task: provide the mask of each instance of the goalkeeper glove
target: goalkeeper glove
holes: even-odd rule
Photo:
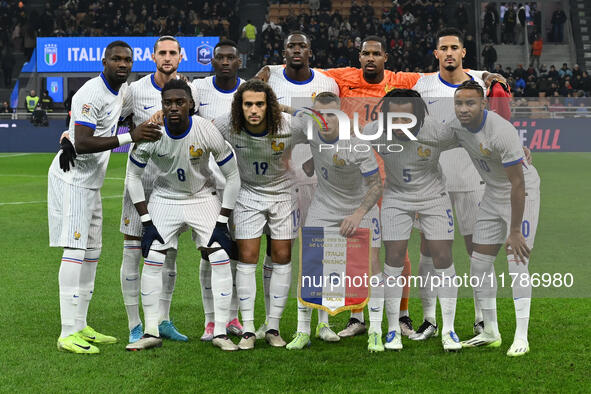
[[[70,166],[75,167],[74,163],[74,159],[75,159],[77,155],[74,147],[71,142],[68,138],[62,138],[60,144],[62,152],[59,157],[60,167],[64,172],[70,171]]]

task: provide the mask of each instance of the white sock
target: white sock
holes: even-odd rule
[[[352,311],[350,317],[358,320],[362,323],[366,322],[365,321],[364,318],[364,314],[363,310],[359,312],[354,312]]]
[[[237,260],[230,260],[231,271],[232,275],[232,280],[233,290],[231,300],[229,321],[231,321],[238,318],[238,313],[239,305],[237,293],[236,288],[236,282],[235,280],[236,276],[236,272]]]
[[[419,263],[419,276],[421,277],[420,286],[420,293],[423,310],[423,320],[428,321],[435,325],[436,323],[437,292],[431,289],[431,278],[435,273],[435,266],[434,268],[432,257],[425,256],[421,253]]]
[[[318,323],[324,323],[328,324],[329,320],[328,321],[329,317],[328,312],[320,309],[318,309]]]
[[[443,324],[442,333],[446,333],[450,331],[455,331],[454,326],[458,288],[454,284],[453,278],[454,280],[456,273],[453,263],[450,267],[443,269],[439,269],[435,268],[435,272],[441,279],[440,285],[437,289],[437,293],[441,307],[441,309]]]
[[[211,267],[209,261],[202,258],[200,261],[199,277],[201,289],[202,301],[205,318],[205,326],[214,321],[214,311],[213,296],[211,288]]]
[[[368,332],[373,333],[382,334],[382,327],[381,329],[383,315],[384,299],[384,278],[381,272],[370,277],[370,284],[371,292],[368,305],[369,307],[369,314],[370,326]]]
[[[58,276],[60,305],[61,325],[62,327],[60,337],[64,338],[76,332],[75,326],[75,322],[79,299],[79,293],[80,273],[86,250],[65,248],[64,249]]]
[[[101,248],[96,249],[87,249],[85,253],[84,261],[81,267],[79,281],[79,299],[76,316],[76,331],[79,331],[83,329],[87,326],[87,315],[90,302],[93,294],[97,265],[101,252]]]
[[[263,289],[265,309],[265,322],[267,322],[270,308],[269,292],[270,288],[270,283],[273,271],[273,263],[270,256],[265,256],[262,273],[263,279]]]
[[[400,318],[404,317],[408,317],[409,315],[408,309],[404,310],[401,310],[399,316]]]
[[[475,289],[475,294],[482,311],[484,324],[484,331],[489,334],[496,337],[500,335],[498,328],[497,317],[496,299],[497,289],[497,282],[494,267],[495,256],[481,254],[477,252],[473,252],[471,257],[470,274],[473,277],[477,277],[481,285]]]
[[[244,332],[255,333],[254,322],[254,309],[256,293],[256,264],[250,264],[238,262],[236,276],[236,286],[238,294],[240,307],[240,311],[243,321]]]
[[[474,321],[476,323],[483,321],[482,311],[479,304],[477,299],[475,296],[474,290],[473,288],[474,304],[474,312],[475,316]]]
[[[516,327],[514,339],[528,340],[528,327],[529,323],[532,289],[529,272],[529,259],[526,259],[526,264],[517,261],[513,255],[508,255],[508,270],[514,285],[512,288],[516,319]]]
[[[298,300],[298,317],[297,332],[305,333],[309,335],[311,334],[310,323],[311,319],[312,309],[304,305]],[[319,320],[320,318],[320,310],[318,310],[319,314]]]
[[[159,337],[159,331],[158,327],[160,314],[159,311],[159,300],[162,288],[162,269],[165,259],[165,255],[154,250],[150,250],[147,258],[144,259],[144,265],[141,278],[141,287],[142,301],[145,323],[144,333]]]
[[[211,268],[211,283],[214,305],[214,317],[215,321],[214,332],[214,337],[220,335],[226,334],[226,325],[229,319],[230,306],[232,295],[232,275],[229,258],[225,250],[221,249],[214,252],[209,255]]]
[[[267,329],[279,330],[279,323],[288,298],[291,281],[291,277],[292,267],[290,262],[286,264],[273,263],[273,269],[269,289],[269,300],[268,323]]]
[[[139,266],[141,259],[141,241],[133,240],[124,240],[123,258],[120,271],[120,279],[121,287],[124,303],[127,313],[129,331],[141,323],[139,312],[139,295],[140,291],[139,270]]]
[[[177,249],[169,249],[167,252],[162,271],[162,289],[159,302],[160,317],[159,322],[172,320],[170,318],[170,310],[172,297],[176,283],[177,273],[176,265]]]
[[[400,317],[400,305],[404,286],[399,286],[399,280],[398,279],[402,274],[404,267],[393,267],[386,264],[384,266],[384,295],[386,308],[386,312],[388,320],[388,333],[394,330],[398,333],[400,333],[399,317]]]

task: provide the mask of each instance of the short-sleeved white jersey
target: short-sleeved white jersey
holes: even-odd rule
[[[233,131],[229,114],[214,119],[214,124],[220,131],[226,140],[230,143],[236,154],[241,181],[241,189],[256,195],[263,201],[281,201],[293,199],[292,192],[294,184],[293,176],[289,170],[289,156],[294,145],[298,143],[305,143],[305,130],[308,124],[302,119],[297,118],[282,113],[283,123],[277,134],[272,136],[268,134],[256,135],[252,134],[246,130]]]
[[[453,104],[453,99],[456,88],[460,85],[451,84],[444,80],[439,73],[429,74],[420,77],[413,88],[414,90],[418,91],[425,101],[430,115],[440,122],[445,124],[450,122],[455,119],[455,114]],[[472,164],[470,158],[463,149],[459,148],[443,152],[440,157],[440,162],[446,187],[448,191],[457,192],[477,190],[480,186],[481,179],[478,173]],[[479,77],[481,73],[469,71],[467,74],[481,85],[486,90],[485,84]]]
[[[121,112],[123,100],[127,93],[128,86],[124,83],[118,91],[114,90],[108,83],[102,72],[100,75],[87,81],[73,96],[71,108],[71,118],[69,128],[70,138],[75,147],[76,134],[75,129],[76,125],[87,126],[94,130],[93,136],[98,137],[116,136],[117,126]],[[111,151],[107,151],[77,155],[74,166],[67,172],[63,172],[59,166],[59,152],[54,159],[50,168],[50,172],[67,183],[77,186],[94,189],[98,189],[102,187]]]
[[[402,147],[402,151],[379,149],[378,154],[383,158],[386,176],[383,199],[393,198],[400,201],[417,202],[424,202],[440,198],[445,189],[439,164],[439,157],[442,150],[437,147],[429,146],[412,141],[404,141],[394,138],[388,141],[385,133],[374,143],[387,145],[398,144]],[[437,121],[430,116],[426,116],[423,125],[417,134],[418,138],[436,139],[440,126]],[[378,131],[378,120],[365,125],[364,134],[373,135]]]
[[[159,170],[159,174],[154,183],[150,201],[172,204],[187,204],[196,202],[202,193],[211,193],[215,191],[209,176],[208,163],[210,152],[220,166],[232,158],[233,154],[220,133],[209,120],[196,116],[192,116],[187,130],[179,136],[172,135],[165,124],[163,128],[163,135],[160,140],[136,145],[129,158],[133,164],[143,168],[151,159]]]
[[[330,92],[339,95],[339,89],[334,79],[311,69],[311,77],[305,81],[298,81],[292,80],[286,75],[285,68],[280,65],[278,66],[270,66],[270,75],[268,83],[275,93],[280,104],[297,107],[312,106],[314,97],[321,92]],[[301,166],[306,161],[312,157],[308,146],[304,145],[300,145],[295,147],[292,153],[292,165],[297,184],[316,184],[316,175],[309,177],[304,173]]]
[[[460,145],[467,151],[480,175],[486,183],[484,196],[502,204],[510,203],[511,184],[505,172],[505,167],[522,163],[526,190],[537,195],[540,180],[536,169],[524,161],[523,147],[517,132],[512,124],[499,115],[492,111],[485,111],[482,123],[477,130],[469,130],[461,126],[457,119],[453,121],[438,133],[437,141],[442,149],[454,147]],[[423,139],[419,136],[419,140]]]
[[[213,120],[215,118],[231,111],[231,106],[235,93],[240,85],[245,81],[240,78],[237,78],[237,84],[233,89],[229,90],[220,89],[216,84],[216,76],[211,76],[206,78],[194,79],[191,84],[196,91],[201,101],[198,108],[198,115],[207,119]]]
[[[326,210],[327,214],[331,212],[340,215],[350,215],[361,205],[367,191],[363,178],[378,173],[378,165],[374,154],[370,147],[354,136],[347,140],[325,141],[316,129],[309,142],[314,161],[314,167],[318,180],[318,184],[311,205],[316,210]],[[366,145],[368,149],[356,149]]]

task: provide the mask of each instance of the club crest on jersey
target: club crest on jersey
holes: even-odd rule
[[[128,217],[125,217],[124,220],[124,225],[127,226],[129,225],[130,221]]]
[[[489,149],[485,148],[484,148],[482,143],[480,143],[479,148],[481,153],[485,156],[490,156],[492,152]]]
[[[83,114],[81,115],[88,115],[90,113],[91,107],[89,104],[83,104],[81,113]]]
[[[338,167],[342,167],[345,166],[345,160],[340,158],[339,158],[338,154],[334,154],[333,157],[333,161],[334,165]]]
[[[423,148],[421,145],[417,150],[418,156],[424,159],[428,158],[431,154],[431,150],[429,148],[423,149]]]
[[[81,234],[79,232],[75,231],[73,235],[73,237],[75,240],[79,240],[81,236]]]
[[[271,146],[274,152],[276,152],[273,154],[278,154],[282,153],[285,147],[285,143],[283,142],[277,143],[276,139],[275,141],[274,139],[271,144]]]
[[[201,148],[197,148],[197,150],[194,145],[191,145],[189,148],[189,152],[191,160],[192,159],[196,159],[200,158],[203,154],[203,150]]]
[[[312,100],[313,99],[316,97],[317,93],[318,92],[313,92],[311,96]]]

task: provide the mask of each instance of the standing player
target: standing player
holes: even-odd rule
[[[269,304],[268,323],[265,338],[273,347],[282,347],[286,344],[279,334],[279,322],[287,301],[291,279],[291,241],[293,232],[292,215],[296,208],[292,193],[293,183],[288,164],[289,152],[298,141],[292,136],[293,128],[305,128],[307,123],[280,112],[280,106],[272,89],[264,81],[250,80],[241,85],[235,95],[231,114],[216,118],[214,123],[234,149],[236,153],[242,184],[233,218],[239,254],[236,278],[236,284],[244,327],[244,333],[238,347],[242,349],[253,349],[256,341],[254,322],[254,308],[256,293],[256,266],[259,256],[260,238],[266,226],[271,236],[271,256],[273,268],[269,286]]]
[[[415,218],[420,223],[430,249],[433,253],[434,273],[441,279],[439,287],[433,289],[442,304],[443,326],[442,343],[445,351],[461,350],[461,345],[454,329],[457,289],[450,280],[456,274],[452,259],[452,244],[454,237],[454,226],[450,199],[446,193],[439,167],[440,150],[435,147],[429,147],[412,142],[401,130],[394,130],[395,141],[388,141],[384,132],[376,142],[382,148],[377,152],[383,157],[386,172],[385,189],[381,210],[381,217],[383,225],[383,236],[386,253],[384,271],[386,284],[385,291],[385,302],[391,306],[387,310],[389,327],[385,345],[386,349],[401,350],[402,346],[398,312],[403,289],[398,282],[403,270],[405,253]],[[410,132],[423,138],[435,138],[440,124],[428,115],[426,104],[415,90],[397,89],[390,92],[385,96],[382,106],[385,131],[388,112],[415,114],[418,123],[411,128]],[[365,126],[364,135],[375,135],[380,124],[376,121]],[[394,152],[386,148],[391,142],[395,142],[401,146],[403,150]],[[411,122],[409,118],[394,118],[391,122],[399,124]],[[435,282],[431,279],[423,286],[433,288]]]
[[[99,353],[99,349],[90,343],[115,343],[118,339],[97,332],[86,323],[87,313],[94,288],[96,269],[102,246],[102,208],[100,192],[103,183],[111,149],[134,141],[157,140],[160,136],[159,128],[146,124],[140,125],[129,134],[115,135],[127,86],[126,82],[132,67],[133,60],[131,47],[123,41],[114,41],[107,46],[102,63],[105,69],[100,75],[86,82],[74,96],[72,102],[72,114],[69,129],[69,135],[78,154],[72,161],[72,167],[68,172],[60,170],[60,158],[63,152],[55,157],[49,169],[48,190],[48,213],[50,246],[64,248],[59,275],[60,306],[62,330],[57,343],[58,349],[75,353]]]
[[[121,117],[125,118],[133,114],[134,123],[141,123],[148,120],[155,112],[161,110],[161,95],[162,87],[169,81],[177,78],[177,69],[182,57],[180,44],[177,39],[171,36],[162,36],[155,43],[152,58],[156,65],[156,72],[148,75],[130,84],[129,92],[124,101]],[[140,248],[142,232],[142,225],[139,215],[134,207],[126,188],[124,194],[120,230],[124,235],[123,259],[121,264],[120,277],[121,287],[128,318],[129,336],[129,343],[133,343],[141,338],[143,334],[143,328],[139,313],[139,296],[140,292],[139,271],[141,256]],[[162,337],[179,341],[185,341],[189,339],[177,330],[169,316],[172,296],[176,281],[176,249],[171,249],[168,253],[162,272],[162,291],[160,301],[160,313],[159,330]],[[153,183],[158,174],[158,170],[154,162],[149,162],[147,168],[142,177],[142,184],[148,201],[150,197]]]
[[[140,216],[144,230],[142,241],[142,252],[145,258],[141,285],[142,301],[146,323],[145,333],[140,340],[127,346],[127,350],[140,350],[161,346],[162,341],[159,335],[159,313],[158,301],[162,287],[161,272],[167,253],[178,246],[178,236],[185,228],[191,228],[198,248],[203,249],[210,257],[212,268],[211,282],[213,294],[215,319],[214,337],[212,343],[224,350],[238,350],[237,346],[231,342],[226,333],[232,290],[232,278],[228,254],[232,248],[227,227],[228,218],[233,209],[240,186],[239,174],[233,154],[221,135],[209,121],[199,117],[193,117],[195,106],[190,88],[185,81],[173,79],[166,84],[162,91],[162,105],[165,133],[160,141],[136,146],[129,157],[131,163],[128,167],[126,179],[130,196]],[[215,195],[215,189],[208,169],[210,152],[214,157],[227,181],[222,201]],[[142,174],[149,160],[154,162],[159,172],[154,183],[154,190],[147,206],[141,182]]]
[[[309,63],[312,52],[310,39],[304,32],[294,31],[289,34],[285,40],[283,53],[286,63],[285,67],[272,67],[268,83],[278,97],[279,104],[290,106],[294,106],[293,100],[299,98],[297,106],[312,105],[312,99],[321,92],[330,92],[338,95],[339,89],[333,79],[311,69]],[[297,237],[297,231],[301,223],[305,222],[307,214],[316,185],[317,181],[316,175],[306,176],[301,165],[311,158],[310,147],[302,144],[294,147],[291,158],[291,167],[295,174],[296,194],[298,205],[294,218],[294,238]],[[268,254],[264,261],[263,276],[265,308],[267,315],[269,308],[269,282],[272,272],[271,258]],[[317,311],[321,317],[322,332],[328,332],[328,314],[324,311]],[[266,329],[266,323],[257,330],[257,339],[262,338]]]
[[[384,351],[381,338],[381,325],[383,310],[384,289],[379,258],[379,249],[381,245],[381,239],[378,208],[376,204],[381,197],[383,188],[376,159],[369,147],[366,151],[354,149],[363,142],[356,137],[346,140],[339,140],[339,125],[335,115],[327,114],[324,117],[328,126],[326,131],[317,130],[309,142],[312,153],[315,173],[319,174],[318,183],[305,223],[306,227],[338,228],[341,235],[347,237],[352,235],[360,228],[367,228],[372,236],[371,241],[372,287],[369,301],[370,313],[370,322],[368,348],[369,352]],[[305,306],[298,301],[298,327],[294,340],[287,345],[288,349],[301,349],[310,344],[310,324],[312,309]],[[322,92],[315,97],[314,110],[333,109],[340,109],[340,100],[336,94],[329,92]],[[339,337],[328,326],[328,313],[318,309],[319,321],[315,335],[326,341],[338,341]]]
[[[413,87],[427,102],[430,114],[441,123],[447,124],[456,118],[452,110],[454,90],[463,82],[469,80],[477,81],[484,89],[485,83],[479,77],[482,72],[464,71],[462,64],[462,59],[466,54],[466,50],[463,45],[463,35],[457,28],[444,28],[437,33],[437,46],[433,53],[439,62],[439,72],[422,76]],[[460,234],[464,237],[466,249],[470,257],[472,250],[472,235],[478,209],[484,189],[484,183],[473,165],[467,152],[462,147],[440,153],[440,162],[444,178],[446,189],[449,194],[455,213]],[[423,307],[423,322],[412,339],[417,340],[423,340],[437,334],[436,315],[436,295],[432,293],[429,286],[424,286],[420,288]],[[421,253],[419,265],[419,273],[424,279],[435,274],[433,260],[424,236],[421,236]],[[475,320],[474,329],[475,335],[483,330],[482,315],[475,299]]]
[[[200,79],[196,79],[191,83],[199,97],[205,100],[199,104],[198,115],[207,119],[211,120],[220,115],[227,113],[235,93],[239,86],[244,82],[237,74],[238,70],[241,66],[241,62],[238,52],[236,43],[230,40],[221,40],[214,48],[212,63],[215,75]],[[213,296],[211,286],[211,265],[202,252],[199,275],[205,320],[205,328],[201,341],[211,341],[213,337],[214,323]],[[230,320],[227,326],[228,332],[238,336],[242,335],[242,327],[238,319],[238,307],[237,292],[233,291],[230,314]],[[225,179],[218,168],[214,158],[210,155],[210,167],[216,183],[216,189],[221,197],[225,185]],[[232,275],[235,283],[236,267],[237,261],[231,260]]]
[[[485,346],[498,348],[501,344],[501,336],[498,329],[496,305],[497,284],[493,264],[501,246],[505,244],[513,294],[516,317],[516,329],[513,343],[507,352],[507,356],[521,356],[530,351],[527,336],[532,291],[528,268],[530,252],[533,246],[538,221],[539,205],[539,177],[535,168],[524,163],[523,148],[515,128],[510,123],[494,112],[485,110],[486,101],[482,87],[474,81],[465,81],[457,88],[454,98],[455,111],[457,118],[440,133],[435,141],[423,141],[420,135],[418,141],[449,149],[461,144],[466,150],[486,184],[482,200],[480,204],[473,236],[473,252],[471,256],[471,276],[480,279],[474,294],[482,310],[484,321],[484,330],[472,339],[462,342],[463,347]]]

